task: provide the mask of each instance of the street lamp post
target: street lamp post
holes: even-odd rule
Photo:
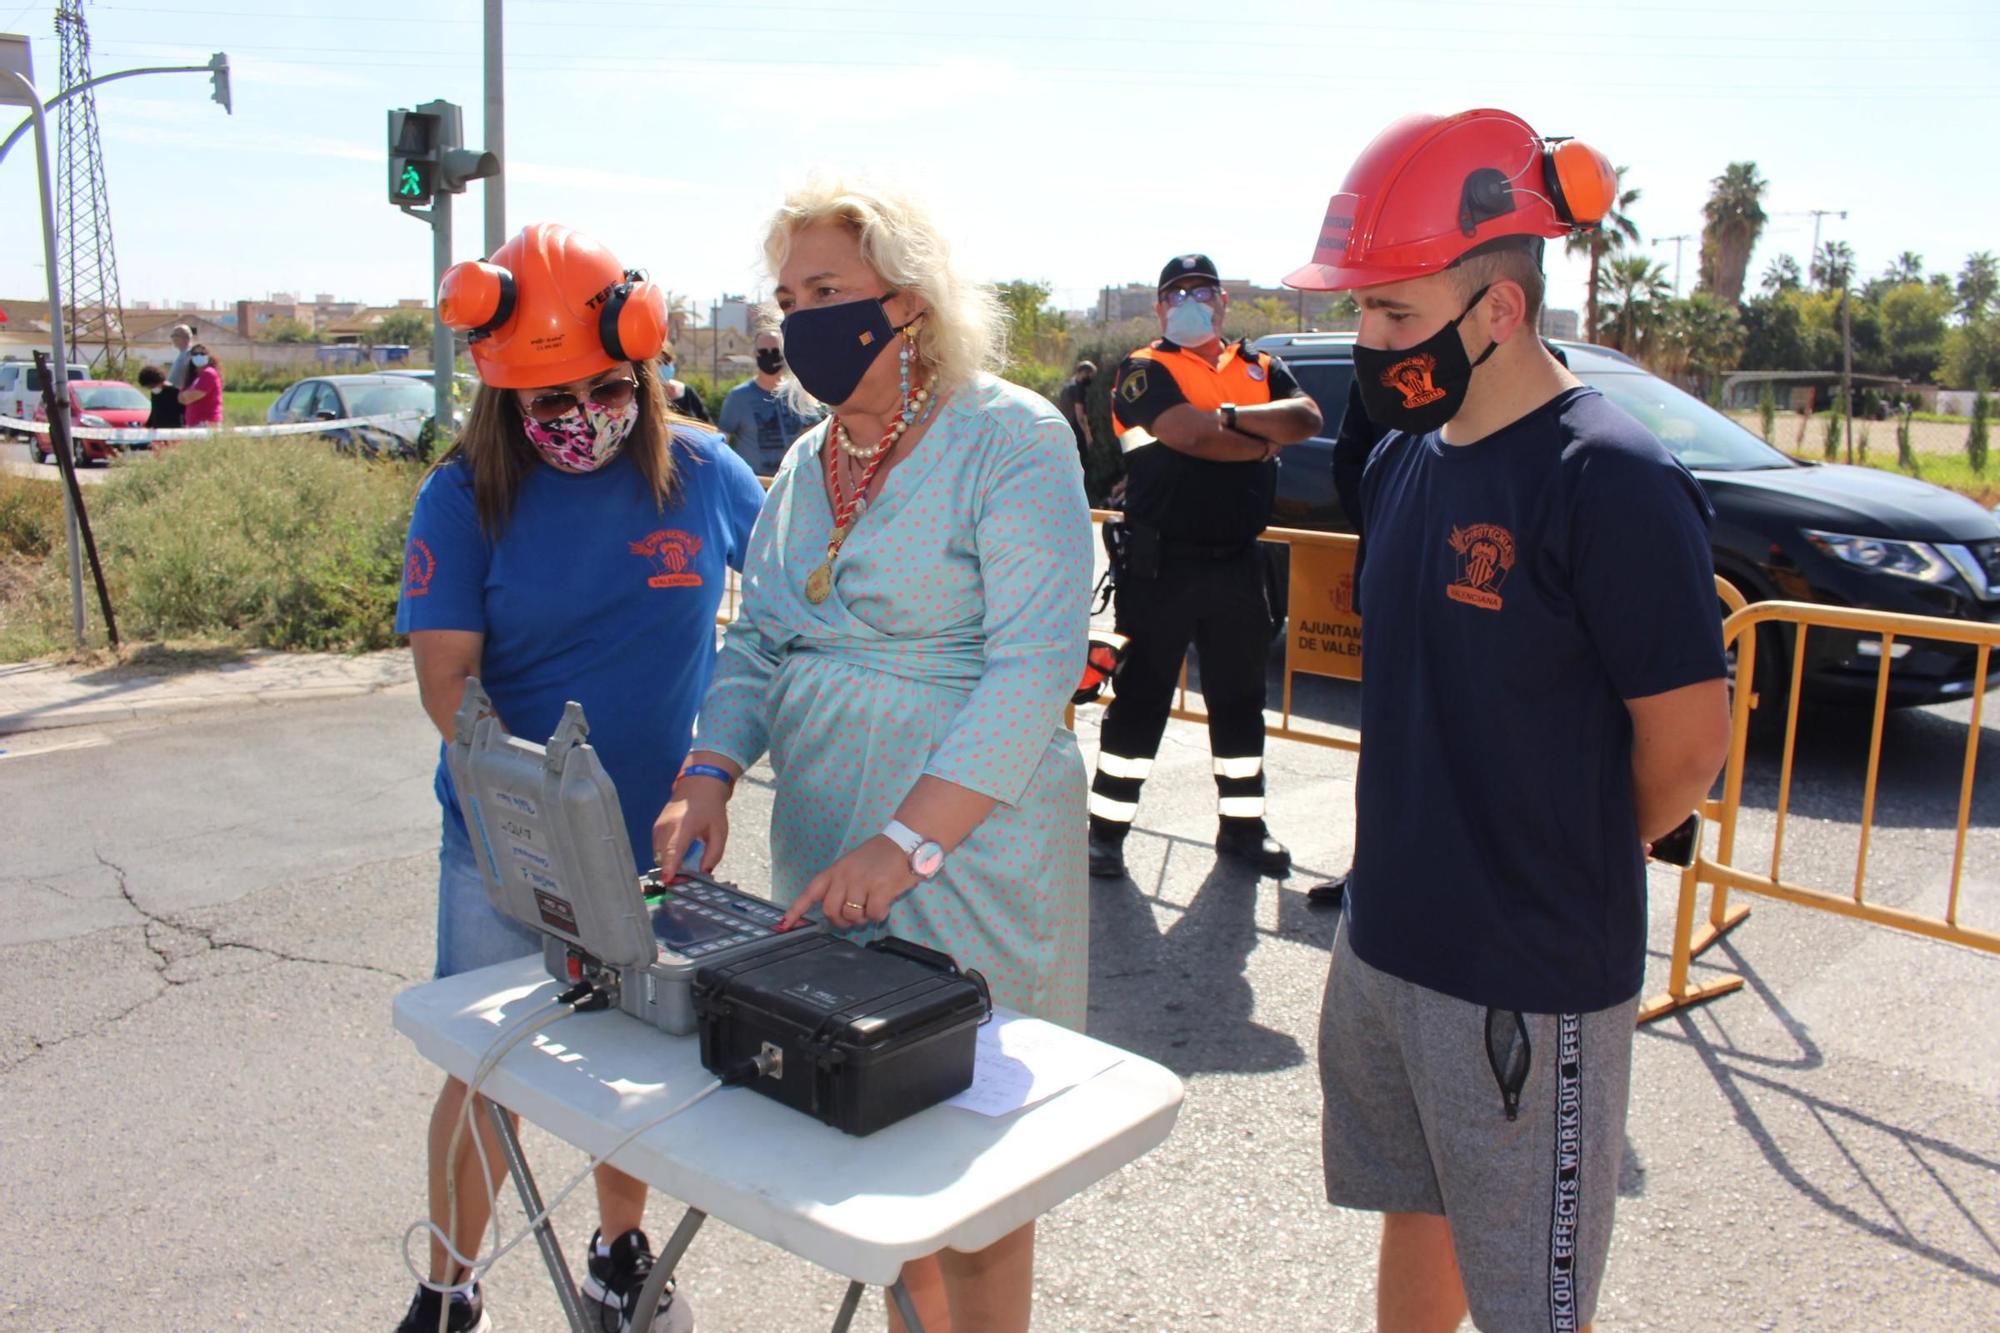
[[[213,98],[232,114],[228,56],[218,52],[207,65],[141,68],[105,74],[64,90],[44,103],[35,88],[29,39],[19,34],[0,34],[0,105],[25,105],[29,114],[0,145],[0,159],[30,129],[35,141],[45,257],[44,265],[50,313],[51,360],[48,390],[54,411],[64,422],[69,420],[68,366],[62,315],[63,306],[57,255],[57,240],[46,118],[46,111],[99,84],[146,74],[195,72],[211,74],[214,80]],[[64,502],[72,608],[72,626],[76,646],[82,647],[85,639],[81,546],[78,518],[70,487],[64,486]]]

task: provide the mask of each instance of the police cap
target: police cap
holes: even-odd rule
[[[1206,254],[1189,253],[1177,256],[1169,261],[1163,268],[1160,275],[1157,290],[1162,293],[1174,284],[1190,278],[1205,278],[1220,283],[1219,274],[1213,262]]]

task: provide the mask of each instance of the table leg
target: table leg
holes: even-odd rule
[[[888,1288],[888,1294],[902,1318],[907,1333],[923,1333],[923,1327],[913,1301],[900,1277],[895,1283]]]
[[[652,1270],[641,1292],[630,1326],[637,1330],[649,1330],[668,1281],[706,1218],[706,1214],[700,1209],[688,1207],[660,1255],[656,1257]]]
[[[864,1290],[864,1284],[858,1281],[851,1281],[837,1313],[832,1333],[849,1333],[850,1328]]]
[[[482,1097],[500,1141],[508,1169],[529,1216],[534,1217],[543,1211],[544,1203],[507,1112],[496,1102]],[[535,1229],[536,1238],[551,1276],[561,1306],[573,1333],[588,1333],[578,1292],[551,1223],[546,1217]]]

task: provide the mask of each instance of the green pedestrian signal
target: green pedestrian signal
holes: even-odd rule
[[[417,208],[431,205],[436,188],[439,157],[442,146],[442,117],[434,112],[391,110],[388,117],[388,201],[400,207]]]

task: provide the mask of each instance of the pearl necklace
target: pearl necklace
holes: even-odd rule
[[[927,385],[917,389],[906,398],[888,432],[873,446],[861,446],[853,440],[844,423],[836,417],[833,427],[834,438],[839,449],[849,457],[859,462],[866,463],[894,448],[897,442],[920,417],[931,394],[931,387]]]

